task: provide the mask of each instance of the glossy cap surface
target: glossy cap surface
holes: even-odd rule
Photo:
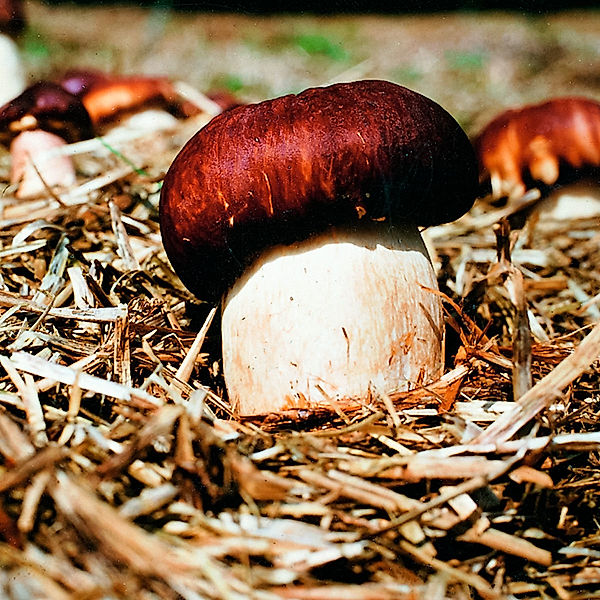
[[[65,90],[60,85],[49,82],[39,82],[29,87],[21,94],[0,108],[0,137],[5,143],[22,131],[36,129],[41,129],[58,135],[68,142],[76,141],[94,136],[89,115],[80,100]]]
[[[305,239],[334,225],[359,226],[371,220],[409,221],[425,226],[455,220],[472,206],[477,190],[477,171],[472,145],[455,120],[436,103],[415,92],[385,81],[361,81],[307,90],[301,93],[236,108],[216,117],[190,140],[170,167],[163,184],[160,213],[163,242],[172,265],[186,286],[202,298],[215,298],[225,291],[257,253],[268,247]]]

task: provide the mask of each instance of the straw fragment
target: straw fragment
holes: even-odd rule
[[[571,383],[585,371],[596,360],[600,357],[600,324],[597,324],[573,352],[523,396],[519,400],[512,411],[506,413],[500,417],[471,443],[478,444],[495,444],[507,441],[522,427],[553,402],[563,389]]]

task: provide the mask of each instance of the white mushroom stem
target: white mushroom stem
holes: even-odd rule
[[[444,359],[443,343],[444,335],[441,300],[431,289],[437,289],[436,277],[418,229],[414,225],[391,226],[386,223],[375,223],[358,231],[336,229],[291,246],[278,246],[262,254],[236,283],[224,300],[222,318],[223,368],[230,401],[240,415],[269,413],[283,408],[306,407],[334,399],[353,398],[365,399],[374,389],[387,393],[431,381],[442,374]]]
[[[13,141],[10,146],[11,160],[11,183],[18,184],[17,198],[29,198],[47,194],[47,188],[61,187],[66,188],[74,184],[76,178],[74,165],[71,157],[63,155],[59,151],[67,144],[62,138],[54,134],[40,130],[34,130],[21,132]]]
[[[23,92],[26,85],[25,71],[21,59],[17,45],[9,36],[0,33],[0,82],[2,82],[0,89],[0,106],[8,102]]]
[[[545,198],[537,204],[534,211],[541,222],[557,222],[562,226],[566,221],[578,219],[592,219],[600,217],[600,187],[596,181],[582,181],[563,186],[554,190]]]
[[[133,132],[141,134],[175,129],[178,124],[177,118],[165,110],[159,109],[146,109],[139,112],[129,114],[113,123],[112,122],[107,131],[111,133],[124,132]]]

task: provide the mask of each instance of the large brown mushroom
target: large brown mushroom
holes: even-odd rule
[[[225,112],[199,131],[180,152],[165,177],[160,207],[162,237],[169,259],[185,285],[199,297],[215,301],[224,293],[222,319],[223,369],[230,401],[241,415],[264,413],[284,407],[310,406],[326,399],[366,397],[373,388],[386,392],[434,379],[442,372],[444,332],[440,299],[435,293],[436,277],[417,227],[453,220],[469,209],[477,192],[477,171],[471,143],[454,119],[436,103],[408,89],[383,81],[361,81],[314,89]]]

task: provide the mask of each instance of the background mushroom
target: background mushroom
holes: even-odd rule
[[[10,145],[11,161],[11,183],[18,184],[17,197],[23,198],[35,196],[44,193],[47,187],[68,187],[75,182],[75,169],[71,158],[60,154],[57,150],[68,143],[93,136],[92,124],[85,108],[79,99],[63,89],[60,85],[49,82],[39,82],[29,87],[21,94],[0,108],[0,138],[6,145]]]
[[[177,117],[196,115],[201,119],[196,125],[205,123],[207,119],[222,110],[221,106],[204,97],[203,105],[208,113],[179,95],[173,84],[166,77],[116,76],[93,70],[70,70],[54,82],[37,82],[0,108],[0,139],[11,146],[11,182],[19,185],[16,197],[25,198],[44,194],[47,188],[67,188],[75,182],[75,167],[71,158],[59,149],[68,143],[110,133],[109,141],[132,142],[127,146],[128,159],[142,161],[149,153],[163,150],[167,138],[156,139],[152,145],[145,134],[177,127]],[[203,97],[199,92],[195,97]],[[140,143],[134,144],[139,137]]]
[[[477,190],[477,171],[471,143],[454,119],[436,103],[408,89],[383,81],[362,81],[306,90],[302,93],[233,109],[211,120],[182,150],[165,176],[160,205],[163,242],[172,264],[186,286],[201,298],[216,300],[224,293],[222,320],[223,368],[230,401],[242,415],[268,412],[284,407],[300,407],[336,398],[365,398],[374,386],[383,393],[436,378],[443,369],[443,325],[440,299],[433,291],[437,280],[417,227],[453,220],[470,208]]]
[[[135,129],[158,130],[175,126],[178,118],[194,116],[202,112],[212,117],[223,110],[223,106],[197,91],[164,77],[113,75],[94,70],[75,69],[67,72],[58,80],[61,86],[81,99],[88,112],[97,132],[103,134],[118,127]],[[193,102],[185,98],[185,90],[192,90]]]
[[[518,199],[531,187],[541,187],[543,192],[551,197],[544,204],[544,214],[559,219],[578,214],[582,217],[600,215],[600,195],[598,191],[598,170],[600,166],[600,103],[590,99],[577,97],[564,97],[503,112],[486,125],[474,140],[479,162],[481,182],[490,182],[493,198],[507,196]]]

